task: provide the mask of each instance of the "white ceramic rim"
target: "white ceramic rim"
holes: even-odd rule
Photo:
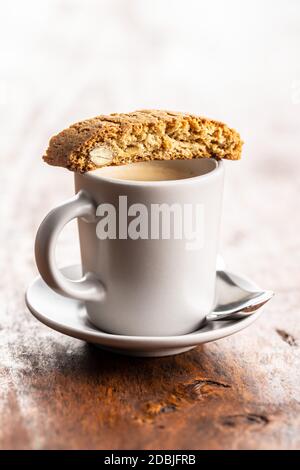
[[[201,181],[217,177],[223,169],[223,164],[222,160],[218,160],[214,158],[208,158],[204,160],[209,160],[215,162],[215,167],[211,170],[204,174],[199,175],[187,178],[175,180],[157,181],[146,181],[126,180],[97,175],[97,176],[93,174],[93,171],[89,171],[83,174],[77,173],[74,175],[79,176],[85,179],[89,180],[93,180],[99,182],[103,182],[110,183],[116,185],[124,186],[151,187],[162,187],[178,185],[187,185],[192,184],[198,181]],[[166,162],[175,161],[184,161],[184,159],[180,160],[161,160]],[[199,159],[200,161],[205,159]]]

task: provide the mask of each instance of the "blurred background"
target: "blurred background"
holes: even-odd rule
[[[50,137],[73,122],[104,113],[125,112],[143,108],[159,108],[190,112],[221,120],[239,131],[245,142],[243,158],[240,162],[227,162],[221,247],[229,267],[248,273],[264,286],[276,290],[297,288],[300,257],[298,207],[300,175],[299,134],[300,112],[300,0],[209,0],[57,0],[15,0],[1,4],[0,35],[0,155],[1,162],[0,185],[1,245],[0,260],[5,267],[2,282],[15,281],[16,276],[24,289],[35,271],[33,256],[33,239],[41,218],[53,207],[73,193],[73,175],[66,170],[47,166],[41,159]],[[60,263],[65,264],[78,258],[78,249],[75,239],[75,224],[70,224],[62,235],[58,251]]]

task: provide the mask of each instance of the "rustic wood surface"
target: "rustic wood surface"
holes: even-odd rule
[[[290,0],[288,9],[284,0],[243,2],[243,10],[237,9],[238,1],[191,2],[189,11],[182,11],[181,2],[174,0],[172,13],[166,2],[45,0],[23,2],[19,0],[2,6],[0,82],[0,224],[0,448],[5,449],[223,449],[300,449],[300,243],[299,196],[300,182],[299,127],[300,121],[299,2]],[[24,305],[24,291],[36,273],[33,252],[34,235],[42,218],[53,206],[73,194],[72,175],[65,170],[48,167],[39,160],[50,135],[73,121],[104,112],[130,110],[143,107],[154,107],[189,110],[225,120],[240,130],[246,143],[242,162],[227,162],[221,249],[229,268],[246,274],[266,289],[274,289],[276,295],[257,322],[239,334],[174,357],[149,359],[123,357],[98,350],[92,346],[50,330],[32,317]],[[79,260],[75,226],[72,222],[62,234],[57,253],[60,265]]]

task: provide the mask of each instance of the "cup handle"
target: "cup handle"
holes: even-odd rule
[[[57,239],[64,226],[74,218],[84,217],[87,222],[95,222],[95,206],[92,200],[86,191],[80,190],[75,196],[55,208],[45,217],[40,226],[37,233],[35,243],[35,253],[36,263],[41,276],[48,286],[58,293],[68,297],[84,301],[100,301],[104,299],[106,291],[105,287],[96,277],[93,273],[88,272],[80,279],[75,281],[66,278],[57,267],[55,257],[55,251]]]

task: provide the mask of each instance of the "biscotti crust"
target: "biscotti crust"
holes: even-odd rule
[[[242,141],[237,131],[220,122],[201,117],[183,113],[154,110],[142,110],[126,114],[113,114],[106,116],[100,116],[74,124],[51,139],[44,159],[49,165],[62,166],[72,171],[83,172],[90,171],[102,166],[127,164],[140,161],[203,158],[211,158],[237,160],[241,158]]]

